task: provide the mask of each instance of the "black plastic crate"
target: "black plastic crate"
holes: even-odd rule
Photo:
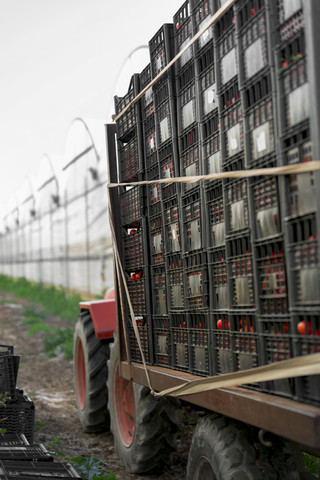
[[[174,196],[169,200],[165,201],[163,204],[165,224],[165,231],[164,235],[165,241],[165,250],[167,254],[171,254],[177,252],[181,252],[182,248],[181,237],[181,225],[179,215],[179,208],[180,204],[178,196]]]
[[[0,443],[0,460],[6,460],[21,461],[21,460],[28,461],[53,462],[53,457],[46,449],[42,444],[32,445],[10,445],[5,446]]]
[[[192,15],[193,27],[193,33],[194,35],[204,27],[209,21],[218,8],[217,1],[215,0],[204,0],[200,1],[196,0],[191,0]],[[213,26],[210,26],[199,38],[196,43],[196,53],[207,47],[211,44],[213,44]]]
[[[164,148],[158,150],[158,172],[160,168],[160,178],[165,179],[173,178],[179,176],[179,172],[177,144],[175,139],[171,142]],[[174,183],[168,183],[162,184],[162,201],[168,200],[174,196],[178,193],[180,188],[178,184],[173,182]]]
[[[123,238],[124,266],[125,270],[137,270],[144,267],[144,253],[143,246],[145,243],[145,223],[141,220],[136,228],[131,228],[124,230],[123,234]]]
[[[224,196],[226,219],[226,234],[238,233],[249,228],[250,224],[249,209],[248,180],[245,178],[241,178],[229,182],[224,188]]]
[[[247,144],[249,148],[247,148],[246,164],[248,168],[257,167],[274,167],[276,162],[275,155],[275,127],[274,125],[276,113],[270,91],[265,97],[262,92],[262,98],[260,98],[256,94],[254,99],[249,99],[255,102],[245,111],[244,119],[246,126]],[[247,91],[248,97],[249,97],[257,85],[256,85]],[[265,85],[270,82],[264,77],[261,82]]]
[[[311,105],[310,98],[310,90],[308,80],[306,48],[304,34],[302,33],[288,44],[278,51],[277,58],[277,70],[276,74],[277,84],[280,100],[281,128],[282,134],[295,127],[310,118],[310,109]]]
[[[156,33],[149,42],[149,47],[151,70],[151,76],[153,80],[164,68],[171,60],[173,58],[174,48],[174,31],[173,24],[164,24]],[[158,89],[161,84],[169,78],[172,78],[174,74],[173,68],[170,68],[154,86],[153,89],[154,93]]]
[[[183,197],[182,200],[183,234],[184,242],[183,251],[188,252],[196,250],[201,249],[203,244],[202,237],[203,236],[202,232],[201,203],[201,191],[199,186],[193,192]]]
[[[232,6],[219,21],[215,24],[214,31],[216,46],[216,51],[217,85],[218,91],[224,90],[228,88],[230,83],[238,80],[238,62],[236,48],[235,14]]]
[[[172,355],[171,351],[172,349],[171,338],[170,321],[169,316],[158,316],[152,315],[152,321],[154,341],[154,349],[155,365],[164,366],[171,366],[172,362]]]
[[[142,349],[146,362],[150,362],[150,358],[151,354],[150,350],[149,333],[149,328],[146,316],[136,316],[135,319],[136,320]],[[130,353],[131,361],[142,362],[141,352],[140,351],[132,323],[131,317],[129,315],[128,319],[129,327],[129,345],[128,345]]]
[[[174,34],[175,56],[179,53],[192,38],[192,23],[190,13],[190,4],[189,0],[186,0],[179,9],[173,16]],[[183,53],[176,63],[176,76],[181,69],[185,67],[188,63],[193,61],[193,56],[194,48],[195,47],[191,46]]]
[[[225,226],[224,205],[224,201],[223,190],[221,182],[214,182],[214,186],[207,190],[205,194],[206,204],[207,226],[208,224],[207,233],[207,248],[220,247],[225,245]]]
[[[278,179],[275,177],[259,177],[253,181],[251,188],[252,190],[253,206],[253,210],[255,225],[255,235],[257,239],[263,239],[280,235],[281,229],[279,201],[279,196]]]
[[[173,358],[173,368],[178,370],[185,371],[189,371],[190,363],[189,349],[188,326],[188,320],[187,313],[181,313],[181,310],[180,313],[170,313],[171,329],[172,340]]]
[[[3,435],[0,435],[0,447],[5,446],[30,445],[24,434],[9,434],[7,433]]]
[[[269,36],[270,28],[269,11],[265,0],[240,0],[236,5],[236,18],[238,33],[238,41],[239,55],[240,71],[242,71],[242,87],[246,86],[252,80],[270,68],[273,64],[272,56],[273,54]]]
[[[185,152],[191,148],[197,145],[199,141],[199,130],[198,125],[196,125],[186,132],[179,136],[179,155],[183,154]]]
[[[140,101],[141,105],[141,109],[142,121],[144,122],[146,118],[153,114],[154,112],[153,89],[151,86],[145,93],[142,97]],[[141,92],[151,81],[151,67],[149,63],[143,70],[140,74],[140,86]]]
[[[200,175],[201,171],[201,155],[199,143],[196,143],[180,154],[180,166],[181,176],[196,176]],[[182,183],[181,189],[183,194],[189,194],[191,190],[198,187],[199,183],[196,182],[192,183]]]
[[[0,407],[0,418],[4,419],[1,423],[2,428],[6,429],[6,434],[24,434],[29,443],[33,443],[35,415],[35,406],[31,399],[26,395],[24,395],[23,390],[18,390],[17,388],[15,395],[15,400],[7,402],[5,407]]]
[[[117,138],[122,141],[128,141],[131,137],[133,135],[133,131],[137,124],[137,123],[141,121],[140,102],[136,102],[130,106],[124,114],[116,121],[117,129]],[[123,97],[114,96],[115,111],[116,115],[117,115],[136,97],[139,92],[139,74],[134,74],[131,79],[128,91],[128,93]]]
[[[16,363],[16,359],[14,355],[10,354],[0,354],[0,393],[5,394],[7,393],[10,398],[13,399],[15,398],[16,388],[16,370],[17,372]]]
[[[177,93],[177,105],[178,135],[181,135],[182,133],[196,124],[198,117],[197,109],[196,92],[196,82],[194,78],[187,86]]]
[[[210,308],[214,310],[225,310],[229,308],[229,295],[228,276],[228,272],[225,248],[217,248],[217,249],[208,251],[209,275],[210,303]]]
[[[152,293],[153,307],[152,311],[154,315],[166,315],[168,312],[167,304],[166,281],[166,272],[164,266],[155,266],[151,268],[151,277]]]
[[[140,173],[144,170],[143,159],[141,133],[136,132],[129,142],[124,144],[118,144],[118,153],[120,169],[120,182],[131,182],[138,181]]]
[[[157,144],[157,149],[163,148],[169,143],[178,137],[177,136],[176,103],[174,97],[167,97],[162,104],[157,107],[155,111],[156,134]]]
[[[2,460],[0,463],[0,480],[23,479],[29,478],[35,479],[39,479],[45,478],[49,480],[59,478],[75,478],[81,480],[81,477],[70,463],[40,462],[21,461]]]
[[[207,256],[206,252],[200,252],[198,253],[192,253],[184,256],[184,270],[185,292],[185,302],[188,310],[205,310],[209,308],[209,286],[208,271]]]
[[[140,220],[143,215],[145,205],[144,188],[140,186],[134,187],[127,187],[121,192],[120,196],[120,200],[121,220],[123,226],[134,226],[138,225]]]
[[[190,355],[190,372],[201,376],[208,376],[213,374],[212,344],[211,331],[211,321],[208,313],[193,313],[191,312],[188,314],[189,318],[189,333]]]
[[[222,159],[221,144],[220,123],[218,123],[217,128],[211,132],[203,132],[206,136],[202,143],[202,158],[203,174],[214,174],[222,172]],[[218,181],[207,181],[203,183],[205,188],[210,188],[220,182]],[[212,123],[207,122],[203,127],[212,125]]]
[[[255,246],[258,275],[258,286],[260,315],[282,315],[288,313],[288,295],[287,288],[286,267],[283,240],[279,240],[271,242],[266,242]]]
[[[221,110],[221,122],[220,124],[222,137],[223,155],[223,167],[228,166],[232,161],[233,163],[235,157],[244,153],[244,134],[243,111],[240,95],[237,82],[230,86],[230,88],[223,93],[220,98]]]
[[[230,330],[231,325],[229,319],[228,312],[212,312],[212,334],[214,357],[214,373],[219,375],[234,372],[236,367],[233,343],[233,337]]]
[[[253,308],[255,305],[255,294],[254,292],[255,282],[253,270],[253,263],[252,248],[250,239],[245,233],[242,237],[227,238],[227,252],[229,275],[229,280],[231,288],[231,293],[230,304],[232,308],[239,308],[244,309]]]
[[[166,260],[166,273],[168,288],[168,308],[170,312],[185,310],[184,278],[183,259],[180,253],[173,254],[167,255]]]
[[[161,212],[160,213],[149,218],[148,229],[148,235],[150,247],[151,263],[153,265],[164,265],[164,252],[165,254],[164,245],[164,233],[163,216]]]
[[[136,315],[147,315],[147,296],[146,292],[148,280],[148,271],[145,266],[144,268],[132,271],[127,274],[127,285],[133,310]]]
[[[317,227],[316,220],[314,215],[307,215],[292,220],[287,224],[289,247],[290,265],[290,272],[292,285],[292,289],[290,299],[290,304],[298,306],[314,306],[320,304],[319,294],[320,288],[320,264],[319,233]]]
[[[254,368],[259,366],[259,336],[257,332],[256,316],[252,313],[243,313],[233,312],[229,314],[229,323],[234,332],[234,348],[236,364],[236,370],[244,370]],[[258,384],[250,384],[250,387],[255,388],[260,388]]]
[[[295,334],[293,337],[293,348],[294,356],[298,356],[307,355],[320,352],[320,311],[310,311],[305,313],[297,312],[292,313],[293,324],[295,329]],[[320,375],[312,375],[314,376],[302,377],[296,377],[296,393],[298,400],[305,402],[319,405],[320,401]]]
[[[212,63],[203,71],[199,72],[199,96],[200,114],[200,118],[203,119],[209,115],[213,114],[214,111],[218,109],[218,103],[216,82],[215,75],[215,65],[212,58]],[[199,66],[199,60],[198,63]]]
[[[149,116],[144,119],[143,124],[144,153],[145,155],[145,166],[146,170],[156,165],[157,165],[157,148],[156,131],[155,114],[152,112]]]
[[[285,43],[289,41],[300,31],[304,28],[303,0],[278,0],[279,26],[280,41]]]

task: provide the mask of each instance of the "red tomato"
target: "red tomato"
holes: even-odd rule
[[[130,276],[130,280],[135,280],[135,274],[134,273]]]
[[[133,230],[130,230],[129,234],[132,235],[134,235],[136,233],[136,229],[131,229]]]
[[[142,274],[141,270],[139,273],[138,271],[135,275],[135,280],[139,280]]]
[[[222,330],[222,321],[220,318],[217,322],[217,328],[221,330]]]

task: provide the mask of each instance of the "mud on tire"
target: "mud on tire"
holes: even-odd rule
[[[79,315],[74,334],[74,384],[78,417],[84,431],[90,433],[102,431],[108,431],[110,422],[107,407],[108,394],[106,385],[107,377],[107,367],[106,363],[109,358],[110,352],[110,340],[98,340],[96,337],[91,317],[89,311],[84,311]]]
[[[111,347],[110,359],[108,363],[108,389],[109,393],[108,408],[110,415],[110,429],[113,435],[115,447],[123,464],[128,472],[135,473],[144,473],[163,470],[164,466],[171,465],[173,453],[176,449],[176,443],[178,426],[177,401],[166,398],[156,398],[152,397],[148,388],[126,380],[120,379],[118,371],[118,355],[117,344],[113,343]]]

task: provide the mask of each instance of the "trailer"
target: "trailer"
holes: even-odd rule
[[[320,383],[318,357],[320,351],[319,180],[319,94],[319,35],[320,3],[316,0],[186,0],[169,24],[163,25],[149,42],[150,65],[131,78],[127,95],[115,98],[115,124],[106,125],[106,141],[109,164],[109,208],[114,241],[115,299],[82,303],[75,333],[74,368],[77,410],[83,429],[89,432],[111,429],[117,451],[129,473],[144,473],[158,470],[171,463],[177,435],[179,398],[207,411],[195,429],[188,459],[186,479],[309,479],[303,467],[302,450],[320,456]],[[176,392],[174,388],[186,384],[198,386],[192,393]],[[219,388],[212,386],[216,379],[230,382]],[[295,367],[286,374],[284,368],[291,365]]]

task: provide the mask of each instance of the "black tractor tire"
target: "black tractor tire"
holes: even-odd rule
[[[167,398],[156,398],[151,395],[148,388],[120,378],[119,373],[119,367],[117,339],[111,346],[110,360],[108,362],[108,408],[110,416],[110,430],[113,434],[115,447],[124,466],[128,472],[141,474],[161,471],[167,466],[172,465],[173,455],[176,448],[178,425],[178,412],[177,408],[179,404],[176,400]]]
[[[107,367],[107,361],[110,355],[110,342],[113,340],[100,340],[96,338],[93,323],[89,311],[83,311],[79,316],[75,327],[74,338],[74,359],[73,364],[75,397],[78,417],[84,432],[93,433],[104,431],[109,431],[110,422],[109,415],[107,408],[108,394],[106,383],[108,374]]]
[[[246,437],[245,431],[235,423],[224,417],[213,415],[207,415],[201,419],[198,423],[193,436],[188,457],[187,471],[186,480],[264,480],[264,476],[258,468],[256,464],[256,450],[249,442]]]

